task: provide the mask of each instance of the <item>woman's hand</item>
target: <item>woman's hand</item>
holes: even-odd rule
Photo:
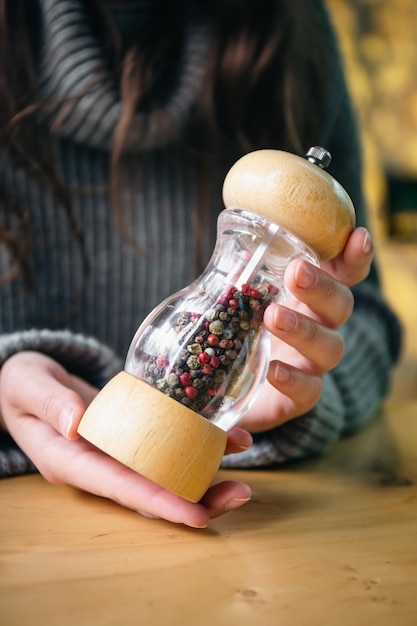
[[[332,261],[318,268],[305,261],[295,260],[289,266],[285,275],[285,282],[290,294],[284,305],[271,305],[266,310],[264,318],[265,325],[274,336],[272,343],[272,357],[268,374],[268,380],[253,408],[241,422],[241,426],[252,432],[259,432],[273,428],[310,410],[317,402],[321,394],[323,376],[340,362],[344,349],[344,341],[338,330],[349,318],[353,309],[353,297],[350,287],[367,277],[373,256],[373,245],[367,230],[363,228],[357,228],[352,233],[342,254]]]
[[[65,483],[103,497],[108,498],[145,515],[158,517],[199,528],[205,527],[209,520],[243,504],[251,498],[249,486],[239,482],[226,481],[211,487],[199,503],[193,504],[160,487],[106,455],[78,436],[77,427],[86,408],[99,391],[79,378],[70,374],[56,362],[45,355],[35,352],[20,352],[9,358],[0,370],[0,402],[3,425],[47,480],[53,483]],[[229,432],[227,453],[242,451],[251,445],[251,436],[239,427]]]

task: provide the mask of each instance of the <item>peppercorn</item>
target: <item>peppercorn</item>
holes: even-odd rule
[[[271,298],[278,291],[271,287],[258,287],[246,284],[239,290],[232,286],[225,289],[215,304],[204,313],[182,311],[175,319],[174,328],[177,334],[187,332],[187,346],[181,346],[181,340],[178,336],[179,351],[172,351],[176,355],[172,362],[163,352],[150,359],[145,367],[144,378],[147,382],[207,418],[211,418],[224,404],[228,391],[236,385],[243,365],[238,357],[242,350],[248,350],[247,345],[254,340],[263,321],[263,314]]]

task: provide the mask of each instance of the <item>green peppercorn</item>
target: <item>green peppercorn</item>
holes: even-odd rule
[[[221,335],[223,331],[224,327],[224,323],[219,320],[214,320],[216,321],[211,322],[209,328],[210,333],[217,335]]]
[[[187,359],[186,363],[190,370],[199,368],[200,362],[197,356],[196,355],[192,355]]]
[[[167,382],[168,386],[172,388],[179,384],[179,380],[178,376],[174,373],[170,373],[167,378]]]
[[[192,354],[194,355],[198,355],[202,350],[200,343],[194,343],[187,346],[187,351]]]

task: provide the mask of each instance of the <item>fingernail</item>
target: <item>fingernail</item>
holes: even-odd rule
[[[248,449],[252,446],[253,442],[253,438],[251,434],[247,431],[243,429],[236,427],[234,430],[233,441],[234,439],[234,445],[242,450]]]
[[[137,514],[138,512],[141,516],[152,519],[161,519],[160,516],[141,510],[137,510]]]
[[[274,377],[277,383],[284,383],[288,381],[290,377],[290,372],[288,368],[284,365],[280,363],[276,363],[274,370]]]
[[[282,307],[278,305],[275,310],[274,315],[274,322],[277,329],[288,331],[294,329],[296,325],[296,317],[293,311]]]
[[[373,244],[372,239],[368,230],[364,229],[364,234],[362,248],[362,255],[367,256],[371,254],[373,250]]]
[[[251,437],[250,443],[240,443],[236,444],[239,449],[243,451],[247,450],[250,448],[251,448],[253,441]]]
[[[70,405],[66,405],[61,411],[58,419],[59,429],[61,433],[65,438],[70,439],[71,432],[75,410],[74,406]]]
[[[232,510],[241,506],[251,500],[251,495],[250,497],[238,499],[233,499],[228,502],[225,506],[225,510],[226,512]]]
[[[297,266],[295,278],[298,286],[303,288],[307,288],[312,286],[315,282],[316,278],[316,274],[314,268],[309,263],[303,262],[299,262]]]
[[[199,529],[203,529],[207,528],[207,523],[200,525],[188,523],[186,525],[191,527],[192,528]]]

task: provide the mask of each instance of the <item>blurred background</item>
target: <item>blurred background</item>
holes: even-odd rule
[[[417,398],[417,0],[326,0],[339,37],[351,94],[360,120],[365,160],[364,186],[370,210],[372,231],[381,268],[383,286],[388,300],[401,319],[405,330],[405,343],[401,362],[397,368],[393,389],[389,402],[405,401],[409,398]]]

